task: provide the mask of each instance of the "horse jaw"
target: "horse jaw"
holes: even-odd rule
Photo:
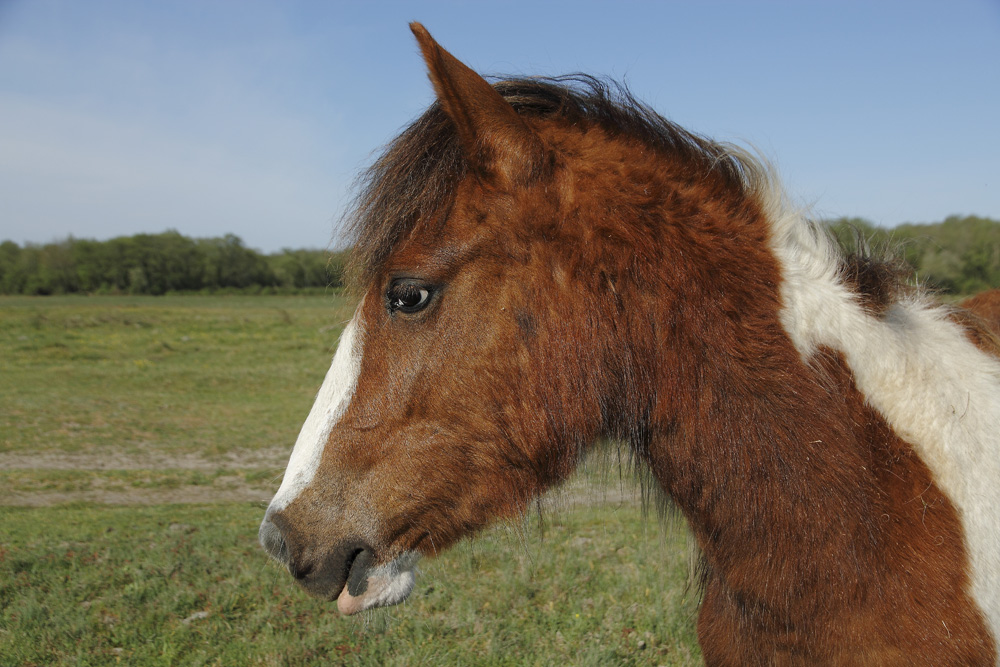
[[[411,592],[415,583],[415,566],[420,557],[419,553],[409,550],[385,565],[368,568],[359,573],[352,572],[337,600],[338,611],[344,615],[352,615],[362,611],[378,607],[392,606],[405,600]]]

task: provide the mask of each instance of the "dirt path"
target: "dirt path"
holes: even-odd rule
[[[9,483],[0,487],[0,506],[49,506],[78,502],[118,505],[143,505],[181,503],[256,502],[265,507],[279,486],[289,451],[274,449],[208,459],[191,454],[172,456],[159,452],[137,455],[113,454],[64,454],[49,452],[29,456],[23,453],[0,453],[0,474],[7,473]],[[618,475],[604,477],[616,481],[602,481],[586,476],[578,476],[544,496],[542,508],[555,510],[584,504],[637,504],[642,500],[638,484],[618,481]],[[198,483],[177,482],[177,475],[163,479],[165,472],[205,473]]]
[[[44,452],[34,455],[22,453],[0,453],[0,475],[6,473],[7,484],[0,486],[0,506],[48,506],[77,502],[117,505],[232,502],[259,502],[264,507],[279,486],[289,451],[264,450],[217,457],[210,459],[187,453],[175,455],[158,452],[135,454],[107,453],[70,453]],[[194,477],[198,483],[184,483]],[[192,473],[204,473],[200,477]]]
[[[274,468],[279,473],[283,470],[290,454],[290,448],[274,448],[249,452],[230,453],[213,458],[205,458],[192,453],[172,454],[152,451],[139,454],[127,454],[103,451],[99,453],[72,453],[46,452],[27,454],[22,452],[10,453],[0,453],[0,470],[147,470],[168,469],[214,471],[218,469],[235,470]]]
[[[195,504],[229,502],[257,502],[264,509],[273,494],[253,487],[219,489],[200,486],[186,486],[181,488],[161,489],[96,490],[73,492],[51,491],[0,493],[0,506],[29,507],[40,507],[82,502],[111,505],[157,505],[183,503]]]

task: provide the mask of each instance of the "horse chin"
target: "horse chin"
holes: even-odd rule
[[[406,552],[389,563],[371,568],[363,573],[363,579],[352,572],[351,577],[338,596],[337,605],[339,612],[344,615],[352,615],[371,608],[391,606],[403,601],[411,592],[415,583],[415,566],[420,556],[415,552]],[[364,581],[363,585],[358,586],[359,580]]]

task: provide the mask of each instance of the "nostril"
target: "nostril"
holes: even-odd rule
[[[259,532],[259,542],[267,553],[276,560],[284,564],[288,564],[289,560],[289,551],[288,546],[279,528],[273,523],[269,519],[265,518],[260,527]]]

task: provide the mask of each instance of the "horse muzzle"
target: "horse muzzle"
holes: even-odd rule
[[[298,584],[312,596],[330,600],[336,599],[340,613],[350,615],[367,609],[397,604],[409,595],[415,582],[414,568],[419,558],[418,552],[407,551],[385,564],[377,565],[373,549],[361,539],[348,539],[338,542],[331,548],[311,548],[299,546],[279,513],[272,514],[268,512],[258,531],[260,544],[271,557],[285,566]]]

